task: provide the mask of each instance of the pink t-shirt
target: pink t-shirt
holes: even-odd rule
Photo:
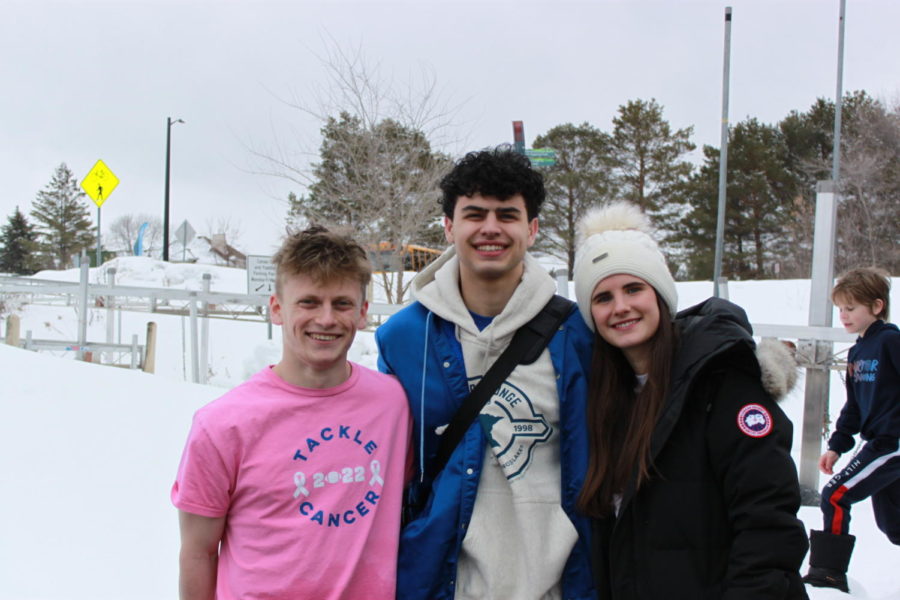
[[[196,412],[171,496],[174,505],[182,511],[209,517],[227,517],[218,565],[217,599],[393,599],[395,594],[397,551],[410,419],[405,394],[394,378],[352,363],[352,374],[344,384],[328,389],[301,388],[284,382],[270,367]]]

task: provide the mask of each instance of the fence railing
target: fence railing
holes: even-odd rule
[[[209,289],[211,276],[204,273],[201,290],[115,285],[115,270],[108,271],[108,284],[88,284],[88,269],[84,264],[79,282],[63,282],[30,278],[0,276],[0,294],[25,294],[32,302],[63,303],[75,306],[79,316],[79,339],[73,342],[57,342],[46,340],[32,340],[28,342],[33,349],[54,347],[62,343],[83,359],[86,351],[110,352],[123,351],[121,345],[112,344],[112,310],[142,311],[190,316],[191,381],[205,383],[208,370],[209,320],[213,318],[250,320],[268,323],[270,339],[269,296],[226,292],[214,292]],[[855,342],[855,337],[838,328],[831,327],[766,324],[753,324],[754,334],[758,337],[796,340],[796,362],[807,371],[807,391],[803,419],[804,448],[821,438],[828,425],[827,416],[824,412],[827,402],[810,382],[825,375],[823,371],[844,369],[847,363],[840,353],[833,353],[834,342],[849,344]],[[86,338],[86,313],[91,298],[94,306],[110,310],[106,343],[88,342]],[[370,303],[369,314],[375,317],[376,323],[401,309],[401,305]],[[552,273],[557,282],[558,294],[569,296],[569,284],[566,269],[558,269]],[[149,353],[133,340],[128,349],[133,364],[137,355],[145,356]],[[727,298],[727,281],[723,289],[723,297]]]
[[[142,345],[114,343],[115,311],[132,311],[184,316],[190,319],[191,382],[206,383],[209,351],[209,319],[220,319],[254,321],[268,324],[271,340],[271,323],[269,317],[269,295],[210,291],[211,275],[203,273],[200,290],[119,285],[115,283],[115,269],[107,269],[108,283],[88,283],[89,270],[85,262],[78,283],[25,277],[0,276],[0,294],[13,294],[25,296],[27,302],[55,305],[74,306],[79,318],[79,339],[65,341],[32,339],[30,332],[14,344],[34,350],[72,351],[80,359],[88,358],[97,361],[102,355],[130,354],[129,362],[141,369],[146,360],[146,351]],[[105,342],[89,341],[86,332],[87,312],[88,308],[108,310],[107,333]],[[377,322],[401,309],[400,305],[373,302],[369,304],[368,314],[376,318]]]

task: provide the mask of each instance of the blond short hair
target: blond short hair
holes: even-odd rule
[[[358,281],[361,287],[364,301],[366,288],[371,280],[372,266],[364,249],[352,237],[336,233],[320,226],[314,226],[305,230],[289,234],[272,259],[276,267],[276,294],[280,296],[284,280],[291,275],[306,275],[318,284],[341,280]]]

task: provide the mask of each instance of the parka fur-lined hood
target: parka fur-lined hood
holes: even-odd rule
[[[782,342],[772,338],[765,338],[757,345],[756,355],[761,371],[761,380],[764,388],[780,403],[795,386],[798,378],[798,369],[795,357],[789,348]]]
[[[718,354],[741,347],[754,351],[755,361],[764,389],[779,402],[795,387],[797,379],[797,364],[791,352],[783,343],[773,339],[764,339],[757,346],[752,337],[752,329],[744,309],[737,305],[719,298],[711,298],[699,304],[679,312],[676,320],[679,324],[682,348],[676,360],[681,364],[676,370],[692,376]]]

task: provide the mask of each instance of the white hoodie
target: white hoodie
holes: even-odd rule
[[[516,367],[482,410],[479,419],[488,442],[473,513],[460,552],[455,599],[555,599],[561,597],[560,577],[577,538],[576,530],[560,505],[559,408],[555,372],[547,349],[535,363]],[[459,288],[459,262],[452,248],[419,275],[413,283],[416,299],[438,316],[455,324],[463,354],[471,390],[510,342],[517,329],[534,317],[556,292],[555,282],[531,255],[526,254],[523,278],[502,312],[483,331],[479,331],[463,301]]]

